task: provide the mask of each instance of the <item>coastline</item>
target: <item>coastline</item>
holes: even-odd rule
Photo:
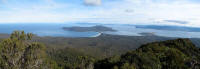
[[[92,36],[90,37],[98,37],[102,35],[102,32],[96,32],[99,34]]]

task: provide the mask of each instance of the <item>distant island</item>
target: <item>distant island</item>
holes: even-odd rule
[[[144,33],[139,33],[140,35],[147,36],[158,36],[153,32],[142,32]]]
[[[137,28],[148,29],[163,30],[174,31],[180,31],[193,32],[200,32],[200,28],[196,27],[192,27],[180,26],[166,26],[152,25],[138,25],[134,26]]]
[[[62,29],[70,31],[83,32],[93,31],[96,32],[102,32],[109,31],[113,32],[117,31],[109,27],[107,27],[100,25],[95,25],[97,26],[87,27],[81,27],[77,26],[71,27],[63,27]]]

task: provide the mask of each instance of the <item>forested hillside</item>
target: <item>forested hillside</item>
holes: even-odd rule
[[[139,43],[144,45],[133,47],[135,46],[133,41],[139,41],[143,39],[141,38],[136,39],[138,40],[131,40],[136,37],[124,36],[122,36],[127,38],[125,38],[115,37],[107,35],[99,36],[101,37],[91,39],[87,38],[82,38],[76,39],[71,38],[72,42],[63,38],[58,38],[61,39],[66,40],[66,42],[77,47],[69,46],[62,46],[50,45],[55,43],[56,43],[55,40],[51,40],[47,41],[49,44],[44,43],[44,44],[38,42],[46,42],[43,40],[37,40],[40,38],[34,36],[34,40],[32,40],[33,34],[29,33],[26,34],[25,32],[21,31],[15,31],[9,36],[11,37],[1,40],[0,45],[0,69],[199,69],[200,67],[200,49],[195,46],[190,39],[180,39],[163,41],[159,41],[151,43],[147,43],[152,41],[155,39],[158,40],[158,37],[150,40],[153,40],[151,41],[144,40],[147,44]],[[100,55],[93,55],[96,54],[96,50],[103,50],[99,52],[101,53],[104,49],[100,47],[104,46],[106,50],[108,44],[111,44],[111,48],[112,47],[116,49],[110,49],[109,51],[115,50],[115,54],[110,55],[99,59]],[[97,42],[95,43],[90,46],[95,48],[87,49],[90,48],[86,46],[82,47],[78,46],[80,45],[87,45],[87,41],[89,45],[91,41],[92,42]],[[125,50],[123,51],[128,51],[130,52],[122,53],[118,53],[117,51],[121,52],[121,51]],[[129,44],[122,44],[124,43],[131,43]],[[79,44],[76,44],[76,40]],[[149,37],[149,39],[154,37]],[[195,41],[198,43],[197,39]],[[123,49],[122,47],[127,47]],[[129,41],[130,42],[125,42],[125,41]],[[104,44],[106,45],[102,44],[101,43],[106,43]],[[127,45],[128,46],[123,46],[123,45]],[[163,39],[159,38],[161,40]],[[84,40],[85,39],[85,41],[81,41]],[[56,41],[59,42],[61,41]],[[91,52],[90,54],[88,53]]]
[[[175,40],[171,40],[160,42],[149,43],[145,45],[143,45],[139,48],[134,51],[127,52],[126,54],[120,56],[110,57],[112,58],[107,58],[103,60],[99,61],[95,64],[96,69],[199,69],[200,67],[200,49],[195,46],[189,39],[177,39]]]
[[[127,51],[134,50],[138,48],[143,44],[144,44],[157,41],[163,41],[172,39],[176,39],[174,38],[165,37],[153,36],[130,36],[114,35],[102,34],[102,35],[98,37],[88,38],[85,37],[81,38],[57,37],[34,37],[33,40],[36,41],[44,43],[46,46],[51,47],[56,47],[56,49],[65,49],[66,47],[69,48],[73,48],[75,50],[79,50],[77,51],[84,52],[85,54],[92,55],[93,57],[104,58],[109,57],[115,55],[123,54],[127,52]]]

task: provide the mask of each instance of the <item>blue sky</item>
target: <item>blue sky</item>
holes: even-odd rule
[[[64,23],[77,22],[98,23],[111,23],[130,24],[147,24],[174,25],[191,26],[195,26],[200,27],[200,0],[0,0],[0,23]],[[186,22],[184,23],[177,23],[179,22]]]

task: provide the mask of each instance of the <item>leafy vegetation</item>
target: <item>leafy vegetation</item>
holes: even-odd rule
[[[96,69],[199,69],[200,67],[200,52],[199,48],[195,47],[192,42],[188,39],[178,39],[176,40],[172,40],[161,42],[156,42],[143,45],[141,47],[134,51],[131,51],[121,56],[117,56],[109,58],[99,61],[95,64]]]
[[[143,44],[149,43],[151,42],[162,41],[166,40],[175,39],[175,38],[162,37],[156,36],[126,36],[114,35],[102,34],[101,36],[92,38],[78,38],[54,37],[33,37],[33,40],[36,41],[44,43],[47,46],[51,48],[58,49],[63,49],[67,48],[76,50],[77,51],[82,52],[87,55],[89,55],[96,58],[100,59],[110,57],[116,55],[120,55],[132,50],[134,50],[141,46]]]
[[[84,52],[81,52],[72,48],[66,48],[62,49],[56,49],[58,50],[53,49],[49,49],[47,52],[50,58],[52,58],[52,60],[55,60],[58,64],[59,66],[65,69],[93,69],[93,64],[95,61],[96,60],[92,57],[83,53]]]
[[[0,44],[0,68],[3,69],[43,69],[48,68],[46,69],[52,68],[56,68],[56,64],[55,67],[51,67],[53,63],[53,61],[47,59],[49,58],[46,57],[45,46],[43,44],[35,42],[31,42],[30,40],[32,39],[32,34],[30,33],[25,34],[24,31],[16,31],[11,34],[10,38],[4,39]]]
[[[36,37],[30,33],[26,33],[22,31],[16,31],[11,34],[9,38],[1,40],[0,45],[0,68],[3,69],[200,69],[200,49],[195,46],[189,39],[180,39],[164,41],[160,40],[165,40],[168,38],[153,38],[159,36],[146,36],[138,38],[130,36],[119,36],[103,35],[99,37],[93,38],[58,38],[51,40],[49,40],[54,38],[48,37]],[[194,43],[198,44],[198,39],[193,39]],[[161,42],[148,43],[157,40],[162,41]],[[45,42],[43,44],[37,42]],[[133,49],[135,51],[129,51]],[[167,39],[172,39],[171,37]]]

